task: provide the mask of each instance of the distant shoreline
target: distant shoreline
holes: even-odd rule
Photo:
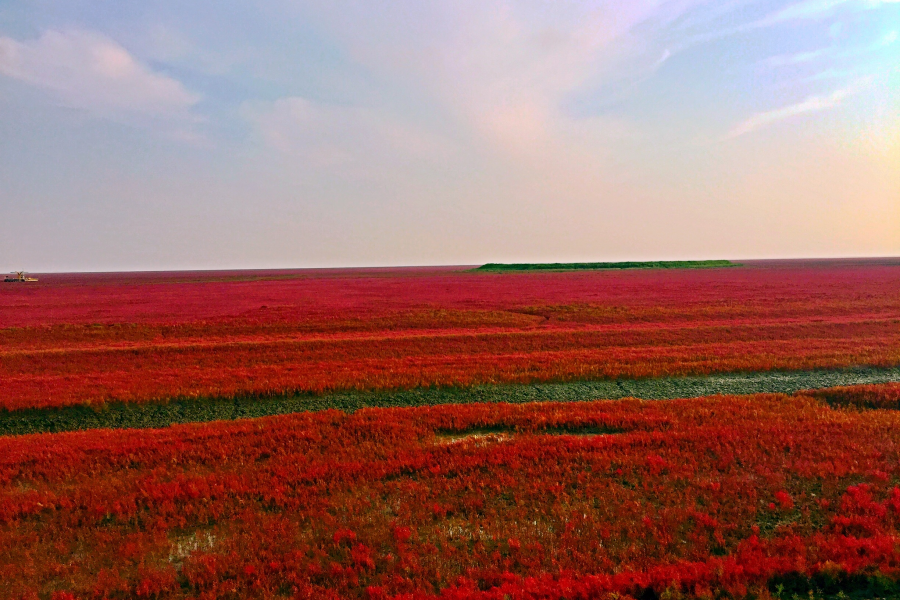
[[[627,269],[684,269],[707,268],[720,268],[742,266],[727,260],[701,260],[697,261],[636,261],[614,262],[576,263],[516,263],[512,264],[496,263],[488,263],[474,269],[473,271],[563,271],[582,270]]]

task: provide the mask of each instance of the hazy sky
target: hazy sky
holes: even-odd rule
[[[364,1],[2,0],[0,9],[0,269],[34,271],[443,264],[525,261],[900,255],[900,4],[897,0],[701,1],[572,1],[416,0]]]

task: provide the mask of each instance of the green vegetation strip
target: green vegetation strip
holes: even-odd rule
[[[478,267],[473,271],[524,271],[547,270],[557,271],[580,270],[625,269],[675,269],[698,268],[716,268],[740,266],[739,264],[726,260],[705,260],[701,261],[688,261],[606,262],[584,263],[533,263],[513,264],[489,263]]]
[[[383,392],[337,392],[320,395],[305,394],[279,397],[242,397],[226,399],[174,399],[168,402],[147,404],[111,403],[100,406],[76,406],[60,408],[0,411],[0,435],[14,435],[102,428],[155,428],[180,423],[238,419],[330,409],[353,411],[367,407],[402,407],[483,402],[521,403],[555,401],[582,401],[631,397],[656,400],[696,397],[717,394],[790,393],[806,389],[900,381],[900,367],[890,368],[862,368],[797,372],[770,372],[633,380],[481,385],[464,388],[429,388]]]

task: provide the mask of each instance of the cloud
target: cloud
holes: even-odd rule
[[[801,20],[815,20],[829,17],[840,9],[847,7],[862,9],[877,9],[883,5],[900,2],[900,0],[805,0],[788,6],[772,14],[756,24],[766,26],[790,21]]]
[[[553,146],[566,144],[559,132],[570,129],[573,118],[564,110],[571,95],[599,84],[607,73],[617,72],[620,77],[633,78],[660,65],[669,55],[661,49],[644,47],[647,31],[635,32],[640,28],[656,30],[674,21],[700,0],[679,1],[677,9],[651,0],[555,3],[552,10],[544,3],[495,0],[463,0],[447,3],[395,2],[386,7],[361,1],[348,6],[324,2],[319,10],[323,21],[348,50],[348,56],[372,71],[423,90],[446,114],[446,119],[459,125],[463,134],[471,134],[475,143],[513,157],[543,153]],[[654,54],[654,60],[636,70],[634,61]],[[382,36],[383,31],[404,33]]]
[[[773,23],[802,19],[817,19],[831,14],[840,7],[851,3],[855,3],[855,0],[803,0],[805,1],[790,5],[771,15],[766,21]]]
[[[812,62],[820,59],[828,55],[828,50],[824,49],[818,49],[818,50],[772,56],[761,61],[765,66],[774,68],[797,65]]]
[[[684,47],[688,47],[698,44],[718,40],[739,34],[744,34],[755,30],[805,21],[819,21],[826,20],[842,10],[848,10],[859,11],[880,9],[886,5],[900,3],[900,0],[803,0],[773,12],[759,19],[695,35],[690,37]],[[841,22],[836,22],[832,26],[841,27]]]
[[[8,37],[0,37],[0,74],[52,91],[68,106],[100,114],[120,113],[153,116],[186,116],[190,108],[199,101],[200,97],[189,91],[177,80],[152,70],[138,61],[123,47],[107,37],[97,33],[78,30],[58,31],[48,30],[35,40],[20,42]]]
[[[306,166],[313,168],[344,167],[353,166],[364,168],[389,161],[404,161],[445,157],[450,150],[445,140],[382,112],[362,107],[330,105],[301,97],[285,97],[272,102],[246,103],[242,108],[243,115],[252,123],[267,145],[285,154],[302,159]]]
[[[798,115],[823,111],[839,106],[845,99],[856,94],[867,84],[867,80],[861,80],[848,87],[837,90],[826,96],[811,96],[801,102],[768,111],[757,113],[735,126],[729,133],[727,138],[735,138]]]

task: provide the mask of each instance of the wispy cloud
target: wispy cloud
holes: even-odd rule
[[[856,12],[883,8],[885,5],[900,3],[900,0],[803,0],[784,7],[758,19],[707,31],[690,36],[683,44],[684,48],[766,28],[804,21],[823,21],[843,10]]]
[[[883,5],[900,2],[900,0],[805,0],[790,5],[774,13],[760,21],[756,25],[770,25],[797,20],[815,20],[829,17],[842,8],[869,9],[878,8]]]
[[[803,0],[805,1],[790,5],[780,10],[768,17],[765,21],[769,23],[773,23],[803,19],[817,19],[829,15],[842,6],[853,3],[858,3],[858,0]]]
[[[811,96],[800,102],[772,110],[754,114],[731,129],[727,137],[729,139],[738,137],[787,119],[804,114],[824,111],[838,106],[846,99],[860,92],[867,84],[869,80],[860,80],[852,85],[835,91],[825,96],[817,95]]]
[[[330,105],[299,97],[285,97],[275,101],[246,103],[242,108],[242,113],[253,125],[266,144],[282,153],[297,158],[307,167],[314,169],[335,167],[362,170],[372,169],[387,162],[399,163],[431,158],[439,160],[446,158],[449,146],[440,138],[384,113],[361,107]]]
[[[828,55],[828,50],[824,49],[772,56],[760,62],[765,66],[775,68],[808,63],[818,60]]]
[[[349,55],[372,71],[401,77],[438,100],[442,108],[483,146],[516,157],[542,154],[560,143],[572,120],[563,108],[569,96],[586,86],[592,86],[613,70],[623,77],[634,77],[634,63],[643,62],[642,72],[657,68],[671,56],[672,50],[655,49],[640,28],[658,29],[673,21],[702,0],[689,0],[661,9],[657,2],[645,0],[622,3],[610,1],[559,3],[552,10],[542,3],[510,2],[502,0],[464,0],[448,3],[395,2],[388,8],[372,8],[371,3],[357,2],[352,10],[325,2],[320,11],[349,50]],[[382,31],[404,31],[404,35],[386,38],[372,34]],[[650,63],[647,53],[659,51],[659,58]]]
[[[189,110],[201,97],[189,91],[178,81],[173,78],[154,71],[137,60],[124,48],[113,40],[101,34],[79,30],[58,31],[48,30],[36,39],[22,42],[6,37],[0,37],[0,74],[46,89],[53,91],[64,104],[98,114],[120,113],[156,116],[186,116]]]

